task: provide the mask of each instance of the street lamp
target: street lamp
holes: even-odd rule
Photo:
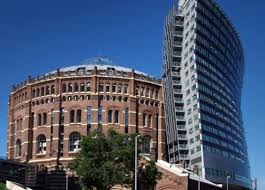
[[[140,135],[137,135],[135,138],[135,190],[137,190],[137,156],[138,142],[138,137],[140,137]]]
[[[230,177],[231,176],[227,175],[226,180],[227,190],[229,190],[228,183],[228,179],[229,181]]]

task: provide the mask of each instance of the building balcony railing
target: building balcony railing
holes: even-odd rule
[[[177,125],[177,128],[181,130],[186,130],[186,129],[185,125]]]
[[[173,55],[176,56],[182,57],[181,56],[181,52],[179,51],[173,51]]]
[[[175,30],[174,35],[179,36],[183,36],[183,32],[181,31],[176,31]]]
[[[179,144],[179,149],[187,149],[187,147],[188,149],[187,144]]]
[[[182,159],[188,159],[188,155],[186,154],[179,154],[179,158]]]
[[[174,89],[173,92],[176,93],[182,93],[182,90],[180,89]],[[178,84],[180,84],[179,82]]]
[[[178,138],[181,139],[182,139],[186,140],[187,136],[182,134],[178,134]]]
[[[172,71],[172,75],[175,76],[180,76],[180,72]]]
[[[182,46],[182,42],[180,41],[174,41],[174,45],[177,46]]]
[[[173,62],[173,66],[178,67],[182,66],[181,65],[181,63],[179,62]]]
[[[184,22],[182,21],[177,21],[176,20],[175,25],[182,26],[183,26]]]
[[[181,98],[175,98],[175,100],[174,98],[175,102],[179,103],[183,103],[183,99]],[[179,115],[179,117],[180,117],[180,116]]]

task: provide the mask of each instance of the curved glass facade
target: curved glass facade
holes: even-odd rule
[[[251,184],[246,142],[242,119],[241,108],[241,91],[243,79],[244,65],[244,60],[243,49],[239,37],[232,24],[216,3],[212,0],[187,0],[185,1],[180,1],[178,8],[174,7],[168,16],[165,24],[164,45],[164,56],[163,73],[165,104],[167,136],[168,145],[169,161],[173,163],[185,163],[186,167],[197,168],[201,176],[217,183],[226,183],[226,179],[229,174],[229,184],[239,186],[251,188]]]

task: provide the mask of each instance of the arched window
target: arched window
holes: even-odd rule
[[[142,123],[143,122],[142,124],[145,128],[146,126],[146,115],[147,117],[146,113],[143,113]]]
[[[53,84],[51,87],[51,94],[55,94],[55,86]]]
[[[85,87],[84,83],[81,83],[80,87],[80,91],[83,92],[85,91]]]
[[[70,113],[70,123],[74,123],[75,117],[75,110],[71,110]]]
[[[74,86],[74,92],[78,92],[79,91],[79,87],[78,83],[75,83]]]
[[[44,87],[42,87],[41,90],[41,96],[44,96]]]
[[[105,84],[101,83],[99,85],[99,92],[103,92],[104,90],[104,85]]]
[[[122,93],[122,84],[119,84],[117,89],[118,93]]]
[[[108,123],[112,123],[112,110],[108,110]]]
[[[91,83],[88,82],[86,85],[86,91],[89,92],[91,91]]]
[[[151,89],[150,94],[150,98],[153,98],[154,91],[155,90]]]
[[[66,93],[66,84],[64,82],[62,85],[62,93]]]
[[[149,97],[150,93],[149,95],[150,89],[148,87],[145,92],[145,96],[148,97]]]
[[[46,86],[46,95],[49,95],[50,93],[50,87],[48,86]]]
[[[119,110],[115,110],[114,119],[116,120],[114,120],[116,124],[119,123]]]
[[[108,92],[110,92],[110,83],[107,83],[105,87],[105,91]]]
[[[159,97],[159,93],[157,89],[155,92],[155,99],[158,99]]]
[[[135,95],[139,95],[139,86],[136,86],[135,91]]]
[[[43,125],[47,125],[47,113],[43,113]]]
[[[80,142],[81,138],[80,133],[76,132],[72,132],[69,137],[69,151],[71,151],[78,152],[76,151],[80,150]]]
[[[37,117],[37,125],[40,126],[41,126],[42,122],[41,123],[42,120],[40,112]]]
[[[35,98],[36,96],[36,95],[35,92],[36,94],[35,90],[35,88],[32,92],[32,97]]]
[[[128,85],[124,85],[123,88],[123,93],[126,94],[128,93]]]
[[[143,152],[145,154],[150,154],[151,146],[151,137],[149,136],[144,136]]]
[[[40,95],[40,90],[41,89],[37,88],[36,97],[39,97]]]
[[[112,92],[115,93],[116,91],[116,86],[115,82],[112,86]]]
[[[145,89],[146,88],[142,87],[140,89],[140,96],[144,96],[144,93]]]
[[[72,92],[73,91],[72,86],[72,84],[70,82],[68,85],[68,92]]]
[[[16,157],[20,157],[21,155],[21,141],[19,138],[16,142]]]
[[[148,127],[151,128],[152,126],[152,114],[149,114],[148,117]]]
[[[46,139],[45,135],[42,134],[38,136],[37,139],[37,153],[40,154],[46,154]]]

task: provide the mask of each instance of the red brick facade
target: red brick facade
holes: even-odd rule
[[[90,70],[83,68],[76,68],[75,70],[63,71],[57,70],[57,71],[38,78],[30,78],[21,85],[14,87],[9,99],[7,141],[7,159],[13,159],[45,166],[49,168],[66,164],[74,157],[77,144],[72,143],[76,134],[85,135],[97,128],[101,122],[104,131],[111,127],[121,133],[133,133],[138,132],[142,135],[150,139],[150,149],[154,152],[158,159],[165,159],[166,140],[163,108],[162,85],[160,81],[135,71],[126,69],[124,72],[120,67],[115,67],[103,69],[99,66],[95,66]]]

